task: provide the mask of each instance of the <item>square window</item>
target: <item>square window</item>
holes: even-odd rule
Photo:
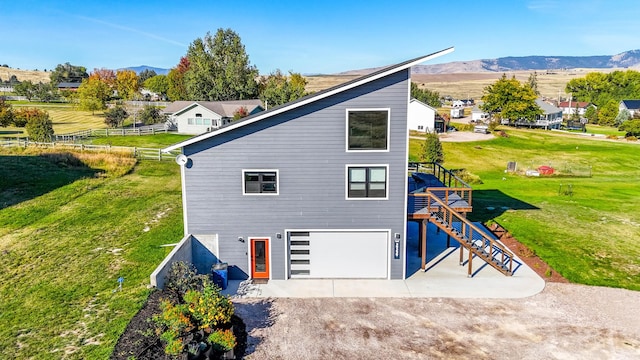
[[[388,150],[389,110],[349,110],[347,113],[347,151],[354,151],[365,150],[384,151]]]
[[[387,198],[387,166],[354,166],[348,168],[348,175],[347,198]]]

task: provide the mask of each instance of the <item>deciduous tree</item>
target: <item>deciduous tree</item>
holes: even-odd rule
[[[598,124],[602,125],[613,126],[615,123],[616,116],[618,115],[618,102],[614,100],[611,100],[606,103],[599,109],[598,116]]]
[[[30,80],[26,80],[19,83],[13,86],[14,93],[19,96],[23,96],[27,98],[28,101],[31,101],[34,96],[36,91],[36,87]]]
[[[166,75],[157,75],[150,78],[145,81],[143,87],[155,93],[164,95],[168,95],[169,83]]]
[[[2,127],[6,127],[13,123],[13,110],[11,104],[7,103],[3,97],[0,97],[0,126]]]
[[[66,82],[80,83],[84,79],[88,77],[88,75],[85,67],[72,65],[68,62],[64,64],[58,64],[54,70],[50,72],[50,77],[51,83],[57,86],[59,83]]]
[[[147,125],[159,123],[166,121],[166,116],[162,112],[159,107],[149,105],[145,105],[141,111],[137,115],[138,120]]]
[[[482,97],[483,103],[480,107],[482,110],[491,114],[498,114],[500,118],[514,120],[525,119],[529,121],[534,121],[537,115],[544,113],[535,102],[536,96],[535,92],[526,84],[522,84],[513,77],[509,80],[504,73],[501,78],[494,83],[484,88]]]
[[[124,121],[129,115],[126,110],[123,106],[118,105],[104,112],[105,118],[105,122],[108,126],[113,127],[117,127],[121,126]]]
[[[215,101],[249,99],[258,97],[258,87],[255,80],[258,74],[256,67],[249,64],[249,58],[238,34],[230,29],[218,29],[214,37],[208,32],[204,39],[198,38],[191,43],[187,52],[190,65],[189,69],[185,74],[185,81],[188,97],[192,100],[204,100]]]
[[[97,77],[90,77],[84,80],[77,91],[80,108],[83,110],[95,112],[97,110],[101,110],[105,108],[105,104],[111,94],[111,89],[106,83]]]
[[[123,99],[128,100],[132,99],[135,94],[139,88],[139,82],[138,77],[134,71],[130,70],[118,70],[116,74],[115,85],[115,89],[117,90],[118,96]]]
[[[262,76],[258,82],[259,88],[259,97],[266,106],[271,107],[277,106],[297,99],[305,95],[306,80],[298,73],[289,72],[289,76],[285,75],[278,69],[267,76]]]
[[[181,57],[179,64],[175,68],[171,69],[167,77],[168,86],[167,90],[167,94],[170,99],[174,101],[184,100],[188,99],[187,89],[185,81],[185,74],[188,70],[190,66],[189,58],[185,57]]]
[[[51,120],[49,116],[48,112],[35,108],[33,109],[27,109],[23,114],[27,116],[26,131],[31,139],[37,142],[46,142],[51,141],[54,133]]]

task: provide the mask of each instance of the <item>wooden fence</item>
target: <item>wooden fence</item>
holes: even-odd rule
[[[181,153],[181,150],[174,150],[164,154],[161,149],[153,148],[147,148],[105,145],[100,145],[80,144],[53,142],[49,143],[43,142],[34,142],[27,139],[6,139],[1,141],[0,142],[0,147],[21,147],[25,148],[31,146],[48,148],[71,149],[78,151],[86,151],[127,153],[139,159],[158,160],[158,161],[167,160],[172,160]]]
[[[54,134],[54,141],[73,142],[86,138],[91,137],[125,136],[134,135],[138,136],[143,135],[154,135],[160,133],[167,133],[171,130],[150,126],[144,126],[146,127],[132,128],[112,128],[83,130],[71,133],[61,134]]]

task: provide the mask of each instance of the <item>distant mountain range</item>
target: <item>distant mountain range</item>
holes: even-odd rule
[[[139,65],[141,66],[128,67],[124,69],[128,70],[132,70],[136,72],[136,74],[140,74],[142,71],[147,70],[153,70],[158,75],[167,75],[169,71],[169,69],[160,68],[144,65]]]
[[[491,59],[452,62],[448,63],[431,65],[419,65],[412,67],[412,74],[440,74],[463,73],[496,72],[522,71],[533,70],[539,71],[582,68],[604,69],[621,68],[633,68],[640,69],[640,50],[631,50],[615,55],[583,56],[538,56],[506,57]],[[381,68],[371,68],[344,72],[336,75],[365,75]]]

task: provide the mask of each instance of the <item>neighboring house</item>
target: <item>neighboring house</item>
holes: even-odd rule
[[[621,111],[625,109],[629,111],[630,116],[633,117],[635,113],[640,113],[640,100],[621,100],[619,106],[619,111]]]
[[[546,102],[539,98],[534,101],[543,111],[543,115],[538,115],[534,121],[529,121],[525,119],[512,120],[508,119],[502,119],[500,123],[504,125],[534,127],[541,127],[545,129],[559,129],[562,124],[562,110],[559,108]]]
[[[436,109],[416,99],[412,98],[409,103],[408,114],[408,124],[409,130],[413,130],[423,132],[431,132],[435,130],[437,132],[444,132],[444,119],[438,114]]]
[[[588,108],[589,107],[594,105],[588,102],[564,101],[563,101],[558,104],[558,108],[562,109],[562,113],[568,117],[572,115],[576,114],[576,109],[578,115],[583,116]]]
[[[199,248],[182,253],[187,260],[205,248],[213,254],[210,260],[229,263],[229,279],[356,278],[405,279],[409,184],[407,179],[410,70],[412,66],[451,51],[449,49],[385,68],[370,74],[237,121],[212,132],[203,134],[165,148],[165,152],[182,148],[183,154],[176,160],[181,164],[185,242],[197,240]]]
[[[489,113],[485,112],[479,108],[479,105],[475,105],[472,110],[471,115],[471,120],[475,122],[484,122],[489,121],[490,115]]]
[[[232,121],[235,113],[241,108],[245,107],[249,116],[263,111],[262,102],[257,100],[217,101],[176,101],[163,109],[163,113],[169,116],[169,121],[176,126],[179,133],[196,135],[212,131],[225,125]]]
[[[62,82],[57,85],[57,89],[60,91],[77,91],[81,83],[73,82]]]

